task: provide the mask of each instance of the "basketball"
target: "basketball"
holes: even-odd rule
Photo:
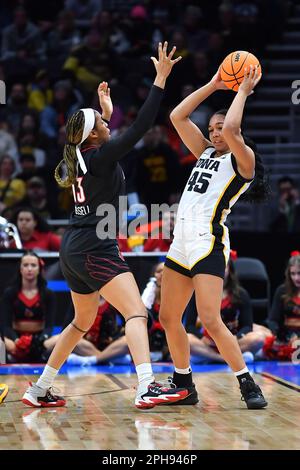
[[[252,53],[245,51],[235,51],[226,56],[221,65],[221,77],[226,86],[236,92],[238,91],[240,85],[243,80],[244,76],[244,71],[245,67],[254,66],[258,65],[259,71],[261,73],[261,67],[259,61]]]

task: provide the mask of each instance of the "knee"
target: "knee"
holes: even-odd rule
[[[171,314],[170,316],[170,310],[169,310],[162,307],[160,308],[159,317],[159,321],[165,330],[166,329],[170,328],[170,326],[174,325],[174,320],[176,323],[175,317],[173,318]]]
[[[201,322],[204,327],[209,333],[211,335],[217,333],[224,324],[219,314],[217,316],[216,313],[212,311],[210,313],[209,310],[206,314],[201,316]]]
[[[143,320],[142,316],[143,317],[147,320],[148,320],[148,313],[144,305],[143,304],[139,304],[141,305],[137,306],[129,312],[124,313],[123,315],[125,322],[125,323],[132,318],[136,318],[142,320]]]
[[[266,334],[259,332],[256,333],[254,332],[248,334],[251,335],[250,340],[251,344],[252,342],[252,347],[256,349],[256,348],[259,349],[263,346],[265,339]]]
[[[95,320],[95,316],[93,317],[75,316],[74,320],[72,322],[74,326],[83,331],[82,332],[82,333],[87,332],[92,326]]]

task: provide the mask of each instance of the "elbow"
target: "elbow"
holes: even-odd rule
[[[175,108],[170,114],[170,119],[173,124],[179,122],[179,121],[183,121],[189,118],[187,117],[189,116],[185,116],[181,113]]]
[[[176,111],[176,107],[170,114],[170,119],[173,124],[178,118],[178,113]]]
[[[241,131],[239,126],[238,126],[233,123],[224,123],[223,127],[222,128],[222,133],[226,139],[226,136],[233,136],[231,135],[237,136],[241,135]]]

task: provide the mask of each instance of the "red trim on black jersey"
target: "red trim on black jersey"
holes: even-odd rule
[[[95,145],[91,145],[93,146],[90,146],[80,149],[81,153],[84,152],[88,151],[89,150],[94,148],[98,148],[99,147]]]
[[[23,302],[25,306],[29,308],[33,307],[36,303],[40,301],[40,294],[38,293],[32,298],[30,298],[26,297],[24,293],[21,290],[18,294],[18,298]]]

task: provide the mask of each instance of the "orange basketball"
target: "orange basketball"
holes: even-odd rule
[[[236,92],[238,89],[240,84],[243,80],[245,67],[254,66],[258,65],[259,69],[259,72],[261,72],[261,68],[260,64],[258,60],[253,54],[246,51],[235,51],[226,56],[221,65],[221,77],[226,86]]]

